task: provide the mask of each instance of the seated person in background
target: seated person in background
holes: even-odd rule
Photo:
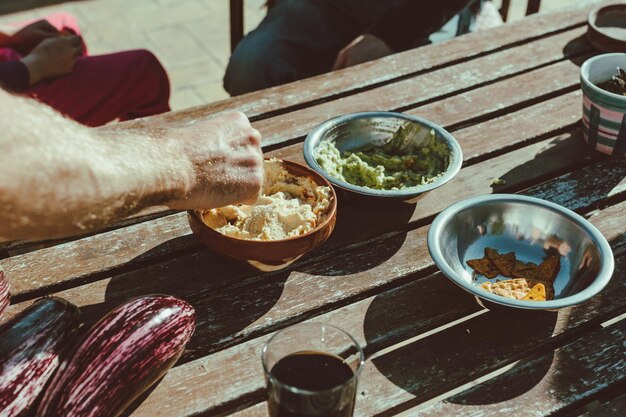
[[[88,56],[77,25],[73,17],[67,14],[60,13],[26,25],[0,27],[0,86],[10,91],[29,96],[49,105],[67,116],[88,126],[100,126],[116,119],[125,120],[152,115],[169,111],[169,82],[166,72],[154,55],[147,50],[133,50],[97,56]]]
[[[9,94],[0,89],[0,125],[3,131],[0,143],[0,240],[38,239],[59,237],[82,233],[122,219],[151,206],[166,206],[178,210],[213,208],[241,202],[248,204],[257,200],[263,181],[263,162],[259,133],[251,127],[245,115],[235,112],[217,114],[213,118],[184,127],[160,128],[156,131],[127,131],[117,128],[91,129],[63,117],[52,109],[33,100]]]
[[[224,87],[232,96],[289,82],[368,61],[435,41],[442,40],[468,32],[474,16],[484,0],[278,0],[258,27],[244,38],[235,49],[228,65],[224,79]]]

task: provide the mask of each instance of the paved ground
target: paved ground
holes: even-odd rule
[[[157,55],[169,73],[172,85],[171,107],[175,110],[214,101],[228,96],[222,87],[222,78],[229,56],[229,2],[225,0],[85,0],[65,3],[7,15],[0,16],[0,22],[17,21],[41,17],[57,11],[68,11],[78,18],[91,54],[99,54],[127,49],[140,48],[149,49]],[[246,0],[245,21],[247,30],[255,27],[265,14],[264,0]],[[522,0],[512,0],[509,21],[523,18],[526,2]],[[577,0],[543,0],[541,10],[549,10],[573,3]]]

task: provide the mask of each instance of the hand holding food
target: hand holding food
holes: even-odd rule
[[[182,193],[168,202],[168,206],[174,209],[206,209],[225,206],[233,203],[254,202],[260,193],[263,179],[263,159],[260,145],[261,139],[259,132],[251,126],[245,115],[239,112],[221,113],[211,119],[181,128],[172,129],[167,132],[166,140],[174,142],[184,158],[185,167],[180,168],[187,172],[187,180],[183,187]]]
[[[227,236],[250,240],[276,240],[301,235],[312,231],[323,221],[330,205],[331,194],[329,187],[317,185],[312,179],[305,177],[300,177],[290,174],[276,158],[265,162],[264,183],[261,196],[254,205],[231,205],[215,209],[207,210],[202,213],[202,220],[211,228]]]

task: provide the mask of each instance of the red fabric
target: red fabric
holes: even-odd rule
[[[78,58],[72,73],[52,80],[44,81],[26,89],[23,93],[51,106],[71,118],[89,126],[99,126],[116,119],[125,120],[157,114],[169,111],[170,86],[166,72],[156,57],[147,50],[133,50],[97,56],[86,56],[85,46],[85,56]],[[59,30],[70,30],[80,35],[80,30],[73,17],[65,13],[60,13],[45,18]],[[22,57],[15,51],[5,48],[0,48],[0,60],[18,60]]]
[[[71,74],[48,81],[41,82],[25,90],[25,93],[47,104],[73,119],[90,126],[99,126],[115,119],[126,120],[165,112],[170,110],[168,103],[170,91],[167,74],[156,58],[150,52],[143,50],[134,50],[105,55],[79,58]]]

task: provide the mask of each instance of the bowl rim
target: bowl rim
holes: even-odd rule
[[[626,104],[626,96],[616,94],[605,90],[599,87],[589,80],[587,73],[590,73],[589,68],[594,62],[599,61],[603,59],[616,57],[620,57],[626,59],[626,53],[615,52],[617,53],[606,53],[594,56],[588,59],[581,65],[580,70],[580,75],[581,79],[586,86],[598,94],[613,98]]]
[[[439,187],[447,183],[460,171],[463,161],[463,155],[461,147],[453,135],[439,125],[421,117],[396,112],[376,111],[366,111],[346,114],[332,118],[318,125],[310,131],[305,140],[303,146],[304,159],[310,168],[317,172],[334,185],[345,190],[368,196],[388,198],[410,198]],[[398,190],[380,190],[354,185],[336,178],[327,173],[315,160],[313,142],[320,143],[322,134],[333,127],[351,120],[374,118],[396,118],[423,125],[435,130],[439,136],[445,140],[450,150],[451,157],[448,168],[444,174],[429,184]]]
[[[198,213],[198,210],[189,210],[186,212],[201,224],[201,225],[208,233],[213,235],[217,238],[221,238],[237,242],[245,242],[251,246],[261,245],[265,247],[269,245],[279,245],[291,242],[299,239],[306,238],[313,234],[318,232],[326,227],[336,216],[338,203],[336,193],[334,189],[327,179],[306,165],[291,161],[280,159],[281,163],[287,163],[305,169],[310,175],[319,179],[323,182],[325,187],[329,187],[331,196],[330,200],[331,202],[325,219],[312,230],[304,234],[290,237],[284,239],[270,240],[259,240],[243,239],[225,235],[217,231],[209,226],[202,220],[202,216]],[[273,158],[265,158],[264,161],[272,159]]]
[[[432,223],[428,232],[427,245],[432,259],[446,277],[475,296],[502,305],[532,310],[552,310],[579,304],[598,294],[608,283],[613,275],[614,267],[614,258],[612,250],[606,239],[595,226],[578,214],[560,205],[538,198],[514,194],[499,194],[497,195],[487,195],[469,198],[458,202],[448,207],[439,214]],[[598,248],[602,262],[600,270],[594,281],[584,290],[566,297],[547,301],[532,301],[511,299],[482,291],[478,291],[478,287],[459,278],[455,272],[444,258],[442,250],[436,237],[441,235],[442,228],[450,219],[461,211],[484,203],[506,203],[504,202],[528,204],[550,210],[564,216],[587,232]]]

